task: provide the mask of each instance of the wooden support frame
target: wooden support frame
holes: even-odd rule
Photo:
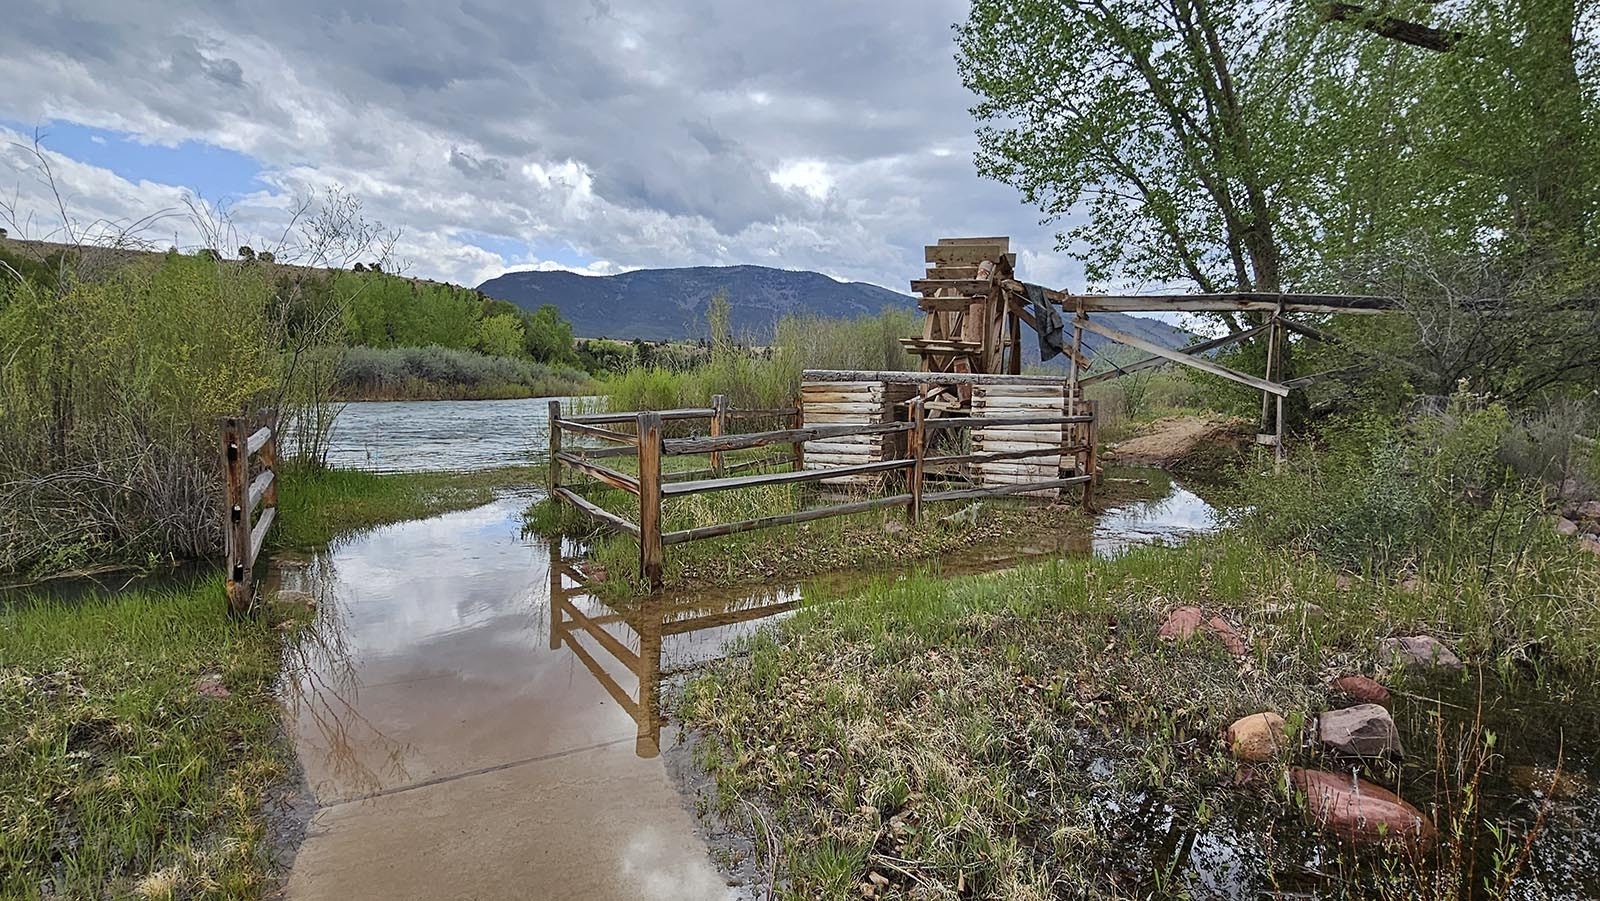
[[[1076,425],[1093,435],[1093,412],[1069,416],[1044,411],[1038,415],[929,417],[920,395],[907,400],[908,421],[803,426],[803,405],[792,410],[794,428],[745,434],[720,432],[706,437],[665,439],[659,412],[633,413],[636,430],[633,447],[601,449],[610,457],[629,451],[637,455],[638,474],[634,476],[596,463],[580,449],[567,449],[562,432],[586,434],[595,427],[562,418],[559,402],[550,402],[551,450],[550,494],[555,500],[573,505],[602,526],[635,536],[639,544],[640,574],[653,592],[661,589],[666,546],[887,508],[904,507],[912,522],[920,521],[926,502],[1027,493],[1092,482],[1093,469],[1080,468],[1071,478],[1027,481],[928,494],[924,490],[929,476],[928,465],[1048,457],[1079,451],[1092,461],[1094,450],[1071,446],[996,450],[972,454],[930,457],[927,452],[932,431],[965,428],[1025,429],[1028,425]],[[769,485],[805,484],[906,470],[903,492],[733,522],[666,532],[662,504],[671,498]],[[789,444],[794,471],[731,476],[727,464],[706,471],[710,478],[685,478],[686,473],[674,473],[680,481],[671,481],[662,464],[665,456],[721,454],[732,450]],[[904,453],[890,459],[806,469],[803,442],[829,438],[888,436],[907,433]],[[639,497],[638,523],[604,509],[561,482],[563,467]],[[1031,398],[1028,388],[1061,390],[1060,379],[1023,379],[1015,382]],[[740,417],[722,401],[713,406],[724,424]]]
[[[1124,344],[1180,364],[1277,395],[1287,395],[1290,389],[1284,385],[1234,370],[1201,357],[1191,356],[1180,351],[1166,348],[1141,338],[1095,322],[1086,316],[1083,323],[1084,328],[1118,343]]]
[[[1168,357],[1157,355],[1150,355],[1129,364],[1118,366],[1109,371],[1081,378],[1078,384],[1085,386],[1112,379],[1149,368],[1165,365],[1172,362]],[[1253,338],[1267,331],[1269,327],[1262,325],[1177,349],[1181,353],[1192,356]]]
[[[223,518],[226,558],[225,595],[230,614],[245,615],[256,607],[254,569],[278,513],[278,462],[276,432],[273,424],[251,429],[247,417],[226,417],[220,421],[221,459],[224,477],[224,503]],[[265,417],[269,423],[275,423],[275,415]],[[252,461],[257,473],[252,477]]]

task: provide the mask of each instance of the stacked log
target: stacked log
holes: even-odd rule
[[[1075,468],[1075,458],[1062,456],[1062,447],[1074,443],[1071,426],[1060,424],[1038,425],[996,425],[973,429],[973,452],[1011,452],[1038,449],[1038,457],[978,462],[973,465],[979,484],[987,486],[1059,479],[1063,471]],[[973,415],[983,417],[1016,417],[1067,412],[1067,385],[978,385],[974,387]],[[1053,488],[1026,494],[1056,498],[1060,489]]]
[[[897,421],[905,403],[914,395],[915,386],[907,384],[889,384],[879,381],[847,382],[808,382],[802,385],[800,402],[805,426],[851,424],[877,424]],[[876,462],[904,457],[904,433],[854,436],[806,442],[804,446],[805,468],[811,470]],[[883,477],[880,473],[824,480],[825,484],[875,486],[881,484]]]

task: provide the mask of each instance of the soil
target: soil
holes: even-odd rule
[[[1250,441],[1249,426],[1241,419],[1215,416],[1182,415],[1155,421],[1142,428],[1138,436],[1111,446],[1105,456],[1121,465],[1145,466],[1174,470],[1200,470],[1214,468],[1220,463],[1237,459]]]

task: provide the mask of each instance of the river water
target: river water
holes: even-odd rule
[[[389,472],[481,469],[537,462],[548,449],[548,405],[552,397],[515,400],[352,402],[343,405],[329,436],[328,466]],[[555,398],[567,409],[588,410],[599,406],[596,398]]]

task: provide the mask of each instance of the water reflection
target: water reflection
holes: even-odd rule
[[[719,597],[702,593],[695,596],[664,595],[609,605],[596,599],[588,590],[588,578],[567,560],[559,543],[551,543],[549,568],[551,605],[549,648],[567,648],[637,725],[636,754],[645,759],[659,755],[663,719],[658,706],[662,679],[685,667],[716,657],[731,639],[751,631],[758,621],[794,611],[801,597],[797,588],[786,588]],[[626,670],[628,677],[619,677],[617,669]]]

